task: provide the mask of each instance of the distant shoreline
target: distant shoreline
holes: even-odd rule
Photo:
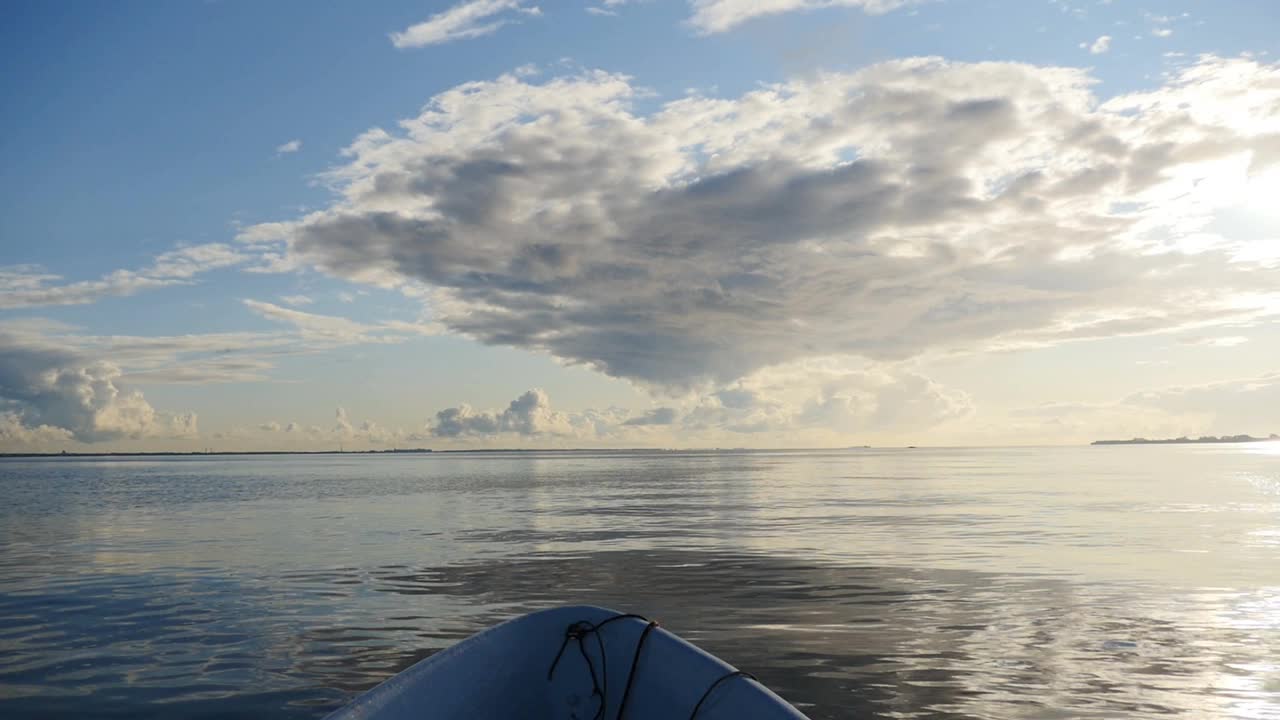
[[[760,452],[777,452],[777,449],[741,448],[510,448],[433,449],[422,449],[289,451],[285,450],[250,451],[179,451],[85,452],[9,453],[0,453],[0,458],[64,458],[125,457],[205,457],[232,456],[350,455],[480,454],[489,453],[573,453],[594,452],[617,453],[677,453],[682,452],[732,454]],[[826,448],[786,449],[797,451],[830,451],[852,449],[871,449],[868,447],[856,448]]]
[[[702,453],[727,454],[743,454],[781,452],[836,452],[854,450],[974,449],[1020,447],[1081,447],[1076,445],[975,446],[885,446],[877,447],[864,445],[826,448],[592,448],[490,448],[444,449],[420,448],[373,450],[294,450],[192,451],[67,452],[42,452],[0,453],[0,459],[93,458],[153,458],[176,457],[383,455],[523,454],[620,453],[641,454]],[[1127,445],[1209,444],[1280,441],[1280,436],[1258,437],[1238,436],[1156,439],[1136,438],[1124,440],[1099,440],[1091,442],[1092,446]]]
[[[351,451],[335,450],[295,451],[280,450],[264,451],[144,451],[122,452],[78,452],[22,453],[0,453],[0,458],[43,458],[76,457],[80,458],[93,457],[181,457],[253,455],[258,456],[289,455],[327,455],[402,454],[427,454],[435,452],[450,452],[427,449],[415,449],[403,450],[393,449],[391,450],[355,450]]]
[[[1162,439],[1135,438],[1126,440],[1098,440],[1091,443],[1091,445],[1135,445],[1162,444],[1213,444],[1263,442],[1280,440],[1280,436],[1273,434],[1269,437],[1255,437],[1247,435],[1223,436],[1202,436],[1198,438],[1185,437]]]

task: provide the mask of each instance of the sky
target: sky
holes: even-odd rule
[[[800,447],[1073,444],[1100,438],[1280,432],[1280,60],[1275,53],[1280,4],[1264,0],[491,0],[342,3],[230,1],[64,3],[8,2],[0,42],[0,452],[539,447]]]

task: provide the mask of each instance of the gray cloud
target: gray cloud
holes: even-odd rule
[[[464,86],[437,97],[400,137],[372,130],[350,147],[352,162],[328,176],[344,197],[331,208],[295,221],[251,228],[245,235],[257,243],[284,241],[292,260],[359,282],[428,284],[429,305],[442,326],[486,343],[537,350],[647,384],[676,389],[729,383],[764,368],[815,356],[846,355],[891,362],[927,351],[1050,343],[1079,338],[1257,321],[1276,307],[1258,295],[1274,291],[1258,263],[1232,261],[1239,249],[1221,237],[1193,257],[1179,249],[1183,238],[1202,233],[1213,203],[1173,201],[1210,161],[1265,156],[1280,129],[1280,69],[1253,61],[1208,58],[1158,90],[1099,102],[1084,71],[1003,63],[963,64],[916,58],[769,88],[736,99],[684,98],[642,117],[632,110],[636,90],[622,77],[599,73],[531,85],[514,76]],[[459,433],[496,421],[481,414],[457,425]]]
[[[1219,434],[1262,433],[1280,433],[1280,371],[1251,378],[1243,378],[1199,385],[1171,387],[1131,394],[1123,400],[1124,405],[1156,409],[1170,413],[1202,413],[1210,418],[1205,430]],[[1184,431],[1199,431],[1196,427]]]
[[[7,425],[25,428],[28,434],[63,431],[69,437],[82,442],[94,442],[124,438],[192,436],[197,431],[195,414],[174,415],[156,411],[139,392],[128,390],[117,385],[122,372],[112,364],[91,359],[65,349],[32,343],[12,334],[0,334],[0,407]],[[5,435],[9,441],[23,441],[22,433],[12,429]]]
[[[0,448],[11,451],[47,452],[65,447],[67,443],[73,440],[72,434],[65,429],[44,425],[29,427],[23,423],[20,415],[10,412],[0,412]]]
[[[404,342],[409,336],[433,334],[435,330],[431,326],[401,321],[389,321],[377,324],[367,324],[342,317],[305,312],[261,301],[243,300],[244,305],[256,314],[267,319],[293,326],[301,339],[315,346],[332,346],[367,343],[376,344]]]
[[[622,424],[626,426],[666,426],[675,424],[678,417],[678,412],[675,408],[667,407],[661,407],[649,411],[642,415],[625,420]]]
[[[106,297],[129,296],[145,290],[190,283],[197,274],[242,264],[251,258],[241,250],[221,243],[212,243],[174,249],[155,257],[151,265],[137,270],[117,270],[96,280],[58,284],[62,277],[44,272],[40,267],[25,265],[0,268],[0,310],[45,306],[89,304]]]
[[[121,380],[137,384],[158,384],[201,385],[219,383],[261,382],[269,380],[274,363],[266,359],[249,356],[241,357],[219,357],[201,358],[188,356],[182,359],[171,358],[162,366],[149,369],[127,370]]]
[[[573,431],[567,415],[552,410],[547,394],[542,389],[532,389],[512,401],[506,409],[500,412],[475,411],[467,404],[439,411],[431,430],[433,435],[444,438],[493,435],[509,433],[525,436],[552,435],[567,435]]]
[[[1263,436],[1280,432],[1280,417],[1275,409],[1280,406],[1280,372],[1197,385],[1164,387],[1133,393],[1117,401],[1097,403],[1075,402],[1052,403],[1014,410],[1011,415],[1014,419],[1013,426],[1031,437],[1051,439],[1058,442],[1125,438],[1142,436],[1152,438],[1181,436],[1250,434]]]
[[[292,327],[289,331],[211,333],[168,336],[79,335],[79,328],[39,318],[6,321],[0,325],[0,336],[21,347],[36,348],[73,359],[92,356],[112,366],[113,378],[128,384],[201,384],[269,381],[276,363],[281,357],[318,352],[345,345],[397,343],[438,331],[430,324],[398,320],[363,323],[340,317],[308,313],[263,302],[246,300],[245,307],[266,318]]]
[[[478,411],[466,404],[438,411],[430,432],[438,438],[491,437],[505,434],[549,438],[604,439],[644,443],[659,439],[670,444],[683,445],[714,442],[708,438],[724,433],[774,433],[778,438],[793,432],[816,430],[839,434],[925,429],[969,415],[973,409],[967,394],[943,387],[911,370],[887,367],[851,368],[836,359],[823,358],[770,368],[753,374],[718,392],[687,396],[679,407],[663,406],[638,414],[617,408],[571,412],[553,410],[546,392],[534,389],[517,398],[503,411]]]
[[[760,371],[702,399],[681,421],[687,430],[724,429],[732,432],[753,433],[814,429],[843,433],[889,432],[927,429],[948,421],[966,417],[974,410],[967,394],[942,386],[911,370],[887,366],[857,368],[829,358],[797,362]]]
[[[21,346],[51,349],[69,357],[93,357],[119,368],[124,374],[118,379],[129,384],[197,384],[231,382],[253,382],[266,380],[275,357],[305,351],[305,343],[297,337],[278,333],[236,332],[170,336],[99,336],[78,334],[79,328],[39,319],[17,320],[0,323],[0,335]]]
[[[615,407],[567,412],[553,409],[550,398],[544,390],[532,389],[522,394],[501,411],[479,411],[466,404],[438,411],[428,429],[433,437],[448,439],[475,438],[490,438],[504,435],[555,440],[573,439],[584,440],[616,439],[624,428],[641,425],[669,424],[675,421],[677,413],[674,409],[665,408],[634,418],[628,410]]]
[[[278,449],[285,447],[317,449],[382,449],[424,444],[430,441],[430,436],[422,432],[396,427],[388,427],[368,419],[356,422],[343,406],[335,409],[334,423],[328,430],[316,425],[307,425],[294,421],[286,423],[269,421],[250,426],[241,426],[214,433],[209,437],[235,443],[232,447],[250,449]]]

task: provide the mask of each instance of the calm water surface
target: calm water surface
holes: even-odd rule
[[[1280,718],[1280,446],[1268,445],[1040,449],[648,454],[606,453],[0,461],[0,717],[317,717],[400,669],[500,619],[552,604],[587,602],[647,614],[763,681],[814,718]]]

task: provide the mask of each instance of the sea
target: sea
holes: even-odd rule
[[[829,718],[1280,718],[1280,443],[1216,445],[742,452],[545,452],[0,459],[0,718],[319,718],[380,681],[481,629],[530,610],[583,602],[645,615],[758,678],[814,720]]]

